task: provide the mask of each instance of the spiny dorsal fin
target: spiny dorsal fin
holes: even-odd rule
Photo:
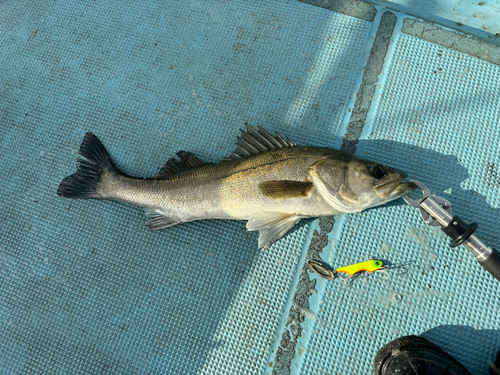
[[[237,159],[257,154],[263,152],[279,148],[297,146],[297,144],[286,138],[286,140],[277,133],[275,137],[259,126],[258,130],[247,124],[247,130],[241,130],[241,137],[238,137],[236,144],[236,149],[229,158],[224,158],[225,161]]]
[[[159,172],[155,178],[165,178],[170,176],[190,169],[207,165],[210,164],[200,159],[193,154],[189,152],[184,151],[180,151],[176,154],[181,160],[174,158],[169,159],[163,168]]]

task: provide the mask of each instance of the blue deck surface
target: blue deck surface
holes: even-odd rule
[[[302,223],[264,253],[257,248],[257,233],[246,231],[245,222],[215,221],[192,222],[153,233],[146,229],[143,210],[117,202],[61,200],[55,192],[62,179],[75,171],[79,145],[88,130],[99,136],[119,168],[133,176],[152,177],[178,150],[187,150],[210,162],[218,161],[231,152],[240,128],[246,123],[282,133],[301,145],[340,147],[376,28],[373,23],[290,0],[275,2],[172,1],[167,4],[152,2],[4,2],[0,4],[0,311],[0,374],[157,374],[277,374],[276,351],[286,326],[308,247],[318,232],[318,221]],[[407,266],[408,273],[391,272],[390,279],[357,280],[349,289],[336,280],[327,282],[311,275],[316,284],[289,372],[299,374],[368,374],[377,348],[403,334],[422,334],[461,360],[475,374],[484,374],[486,362],[500,349],[500,288],[465,249],[450,249],[440,230],[424,226],[416,211],[400,202],[355,215],[337,217],[322,258],[338,267],[376,256]],[[500,67],[396,31],[356,153],[403,170],[427,184],[435,194],[447,197],[463,220],[479,222],[478,236],[491,246],[500,248],[500,154],[497,147],[500,141]]]

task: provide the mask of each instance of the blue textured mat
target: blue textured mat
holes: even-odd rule
[[[231,151],[240,127],[246,122],[283,132],[301,144],[334,145],[359,74],[371,23],[295,2],[167,2],[20,2],[0,3],[0,174],[2,199],[0,203],[0,370],[1,374],[54,373],[80,373],[257,374],[268,368],[280,321],[287,318],[285,309],[308,235],[309,225],[300,226],[265,253],[257,250],[257,233],[247,233],[243,222],[212,221],[192,223],[153,233],[145,229],[143,210],[117,203],[61,200],[55,193],[61,180],[75,170],[76,153],[86,131],[97,133],[122,171],[137,176],[152,176],[178,149],[188,150],[209,161],[219,160]]]
[[[377,350],[392,339],[409,334],[423,335],[449,352],[475,374],[487,374],[487,360],[492,360],[500,349],[500,284],[483,269],[465,248],[448,248],[449,239],[438,229],[424,225],[416,210],[401,202],[336,220],[337,235],[329,253],[324,252],[324,259],[337,266],[352,264],[375,256],[397,264],[405,264],[408,272],[391,271],[388,281],[376,277],[357,281],[348,289],[338,280],[327,282],[318,279],[320,292],[313,297],[310,339],[300,344],[305,347],[300,374],[369,374]],[[500,225],[500,181],[498,177],[500,130],[499,124],[500,67],[404,34],[399,34],[390,50],[381,83],[381,91],[374,104],[358,148],[358,154],[407,171],[411,177],[424,182],[434,194],[449,199],[455,212],[468,223],[475,221],[479,223],[478,236],[490,246],[500,248],[498,229]]]
[[[178,149],[188,150],[209,161],[218,161],[232,150],[239,128],[247,123],[282,132],[300,144],[339,146],[370,43],[376,29],[368,22],[292,1],[272,2],[140,2],[49,3],[16,1],[0,3],[0,282],[0,374],[73,373],[261,374],[276,371],[275,355],[290,308],[306,252],[318,223],[303,223],[264,253],[257,249],[257,233],[247,233],[244,222],[210,221],[189,223],[156,233],[145,230],[143,210],[119,203],[63,200],[55,195],[59,182],[74,170],[79,144],[88,130],[98,134],[121,170],[136,176],[152,176]],[[356,281],[350,289],[337,281],[318,280],[289,372],[306,374],[369,374],[375,351],[390,340],[405,334],[421,334],[450,352],[476,374],[486,374],[486,363],[500,348],[500,288],[465,249],[449,249],[447,239],[438,229],[425,226],[415,210],[399,202],[356,215],[337,217],[323,258],[335,266],[359,262],[373,255],[407,267],[408,273],[392,271],[388,280],[377,278]],[[446,197],[465,222],[479,222],[478,236],[491,246],[500,248],[499,107],[500,67],[396,31],[357,153],[401,169],[427,184],[433,193]]]

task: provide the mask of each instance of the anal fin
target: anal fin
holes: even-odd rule
[[[145,209],[145,213],[146,217],[150,219],[146,222],[146,226],[151,230],[158,230],[168,228],[175,225],[183,223],[182,221],[177,218],[169,216],[159,211],[155,210]]]
[[[258,246],[264,250],[268,248],[273,243],[279,239],[289,231],[302,217],[292,213],[260,212],[259,212],[250,217],[247,223],[247,229],[250,231],[260,230]]]

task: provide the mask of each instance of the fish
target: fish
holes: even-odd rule
[[[347,213],[352,214],[393,201],[415,190],[416,186],[413,182],[403,182],[408,174],[343,151],[327,147],[301,146],[277,133],[273,136],[263,128],[248,126],[237,139],[235,151],[219,163],[209,163],[186,151],[180,151],[161,168],[157,175],[151,178],[133,178],[118,169],[99,138],[89,131],[85,136],[78,151],[83,158],[77,159],[77,172],[63,179],[56,192],[62,198],[107,200],[127,203],[142,207],[148,220],[145,225],[151,230],[158,230],[189,222],[208,219],[245,220],[247,231],[259,231],[258,247],[265,249],[282,237],[301,219]]]

